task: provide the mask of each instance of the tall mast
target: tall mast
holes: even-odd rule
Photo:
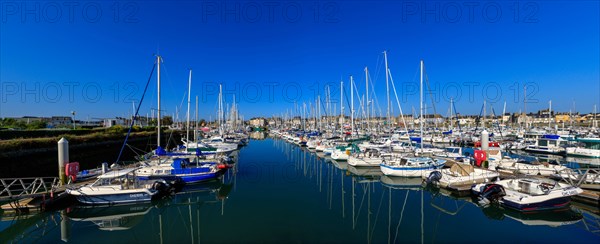
[[[157,130],[158,128],[157,135],[157,147],[160,147],[161,143],[161,96],[160,87],[161,89],[160,80],[160,70],[161,56],[157,55],[157,106]]]
[[[483,114],[482,125],[483,130],[485,130],[486,123],[485,123],[487,115],[486,110],[486,100],[484,100],[483,110]]]
[[[189,72],[188,85],[188,92],[187,116],[187,122],[186,135],[186,139],[189,143],[190,139],[189,136],[190,122],[190,118],[191,94],[191,83],[192,75],[192,71],[190,68]]]
[[[221,135],[223,134],[222,129],[223,112],[222,95],[222,84],[220,84],[219,87],[219,95],[218,100],[219,98],[218,105],[218,110],[219,108],[218,115],[219,119],[218,117],[219,134]]]
[[[506,102],[505,100],[503,108],[502,118],[503,120],[505,113],[506,115]]]
[[[351,98],[351,132],[355,131],[354,130],[354,88],[354,84],[352,75],[350,76]]]
[[[593,122],[594,128],[597,127],[597,122],[596,120],[597,108],[595,103],[594,107],[594,111]]]
[[[420,126],[420,136],[421,140],[420,144],[422,150],[423,148],[423,118],[424,120],[423,113],[423,69],[424,65],[423,60],[421,60],[420,65],[420,120],[419,118]]]
[[[330,126],[331,122],[330,119],[332,116],[330,102],[330,89],[328,84],[327,86],[326,103],[326,116],[327,116],[325,121],[326,123],[326,128]]]
[[[572,109],[570,109],[569,114],[570,125],[572,128],[572,121],[573,123],[572,114]]]
[[[320,95],[318,95],[317,98],[317,108],[318,124],[318,131],[321,131],[322,129],[322,123],[321,110],[321,106]]]
[[[390,103],[389,84],[389,73],[387,55],[387,51],[383,51],[384,55],[386,74],[386,87],[387,105],[387,121],[389,127],[390,119]]]
[[[550,99],[549,104],[549,109],[548,116],[549,120],[548,122],[548,126],[551,127],[552,113],[552,102]]]
[[[198,96],[196,96],[195,111],[195,118],[194,141],[198,142],[197,141],[198,127],[199,123],[198,118]]]
[[[370,117],[369,108],[369,90],[368,73],[368,67],[365,67],[364,71],[365,71],[366,92],[366,100],[365,105],[366,109],[367,127],[368,130],[369,128]]]
[[[231,108],[230,116],[232,121],[232,128],[230,129],[235,129],[235,128],[237,125],[237,110],[236,103],[235,94],[233,94],[233,102]]]
[[[343,81],[340,81],[340,109],[341,122],[340,127],[342,135],[343,133],[344,115],[343,97]]]
[[[303,131],[306,131],[306,104],[304,101],[303,106],[303,117],[302,119]]]
[[[524,89],[524,96],[523,100],[524,106],[525,122],[526,128],[528,127],[528,123],[527,108],[526,103],[527,105],[527,98],[526,87],[527,87],[525,84]]]
[[[454,128],[453,127],[453,99],[451,96],[450,105],[450,129]]]

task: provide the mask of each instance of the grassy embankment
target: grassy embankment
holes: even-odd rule
[[[110,141],[124,140],[127,130],[121,127],[113,127],[107,129],[80,131],[82,130],[64,131],[53,131],[49,132],[31,131],[11,131],[10,134],[11,139],[0,140],[0,154],[21,151],[49,149],[57,148],[57,141],[64,137],[68,140],[70,145],[80,145],[100,143]],[[156,134],[155,130],[147,129],[138,129],[133,130],[130,138],[143,137],[148,137]]]

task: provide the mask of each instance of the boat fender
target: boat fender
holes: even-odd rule
[[[77,162],[70,162],[65,165],[65,175],[72,181],[70,182],[75,182],[77,174],[78,174],[79,170],[79,163]]]
[[[485,151],[481,150],[476,150],[475,149],[474,154],[475,163],[477,167],[481,167],[484,160],[485,161],[487,158],[487,156]]]

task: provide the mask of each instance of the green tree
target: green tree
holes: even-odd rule
[[[0,120],[0,126],[9,127],[10,127],[14,126],[16,122],[15,119],[11,118],[2,118],[4,119]]]
[[[47,123],[42,121],[33,121],[26,125],[26,128],[29,130],[42,129],[47,127]]]
[[[27,124],[23,121],[16,121],[13,125],[14,128],[24,129],[27,128]]]
[[[166,126],[171,125],[173,124],[173,120],[171,116],[164,116],[161,121],[161,126]]]

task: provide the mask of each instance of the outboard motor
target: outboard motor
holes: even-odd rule
[[[496,184],[486,184],[481,187],[480,192],[478,199],[480,205],[487,205],[491,202],[496,201],[502,197],[506,195],[506,193],[503,187],[503,186]]]
[[[168,192],[172,194],[176,192],[179,192],[186,184],[184,180],[180,177],[176,177],[175,179],[168,183],[167,190]]]
[[[429,174],[429,175],[426,179],[426,183],[429,184],[439,183],[439,181],[442,177],[442,173],[439,171],[434,171]]]
[[[170,185],[164,180],[158,180],[154,182],[152,186],[153,189],[158,191],[160,193],[157,195],[163,195],[169,192],[170,188]]]

